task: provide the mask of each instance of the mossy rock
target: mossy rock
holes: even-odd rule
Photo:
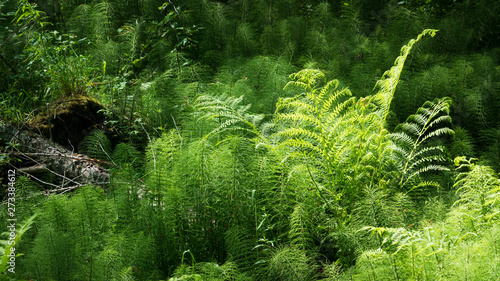
[[[66,147],[71,150],[77,150],[78,145],[91,130],[98,128],[102,125],[105,116],[99,112],[103,107],[97,100],[88,96],[82,95],[77,97],[69,97],[63,100],[49,104],[49,109],[45,108],[28,123],[28,124],[34,132],[39,133],[48,138],[52,135],[52,140]],[[50,131],[49,128],[49,112],[50,114]]]

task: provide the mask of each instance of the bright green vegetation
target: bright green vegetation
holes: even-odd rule
[[[306,0],[174,1],[48,1],[0,0],[0,77],[0,118],[21,124],[33,118],[36,110],[50,103],[87,94],[104,105],[105,127],[96,129],[82,142],[81,153],[110,162],[111,182],[103,187],[86,186],[65,195],[40,196],[40,190],[51,188],[25,177],[17,178],[17,215],[28,219],[15,252],[24,254],[16,259],[16,275],[8,274],[1,263],[2,280],[263,280],[500,280],[500,4],[496,1],[477,0],[339,1]],[[2,170],[16,164],[12,158],[1,157]],[[6,205],[1,205],[0,222],[7,220]],[[50,173],[43,179],[60,184]]]

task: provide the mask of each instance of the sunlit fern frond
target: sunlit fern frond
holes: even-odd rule
[[[336,136],[331,130],[339,120],[339,117],[347,107],[353,104],[354,99],[347,99],[351,96],[351,92],[347,89],[338,89],[339,83],[336,79],[325,83],[325,76],[321,71],[312,69],[306,69],[290,75],[291,80],[284,89],[293,88],[305,90],[306,92],[291,98],[280,99],[277,104],[276,117],[276,122],[284,122],[291,126],[280,131],[278,134],[286,138],[285,144],[298,148],[305,148],[314,152],[320,157],[328,158],[328,150],[333,148],[333,141]]]
[[[301,88],[305,90],[311,90],[315,87],[319,86],[326,82],[326,77],[322,71],[315,69],[305,69],[292,74],[288,77],[293,81],[288,82],[285,87],[285,89],[293,85],[294,86]]]
[[[418,42],[423,36],[428,35],[432,37],[436,34],[437,30],[431,29],[426,29],[415,39],[410,40],[408,44],[402,47],[400,56],[396,59],[393,67],[389,70],[384,73],[381,79],[376,82],[375,88],[379,89],[377,93],[373,97],[374,101],[379,104],[379,105],[384,122],[385,121],[389,112],[391,103],[403,69],[406,60],[414,44]]]

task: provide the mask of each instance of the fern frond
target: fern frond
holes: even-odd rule
[[[408,184],[412,184],[412,186],[409,190],[413,190],[419,187],[430,186],[439,187],[439,185],[435,186],[438,183],[432,182],[433,184],[422,184],[421,174],[431,171],[450,171],[447,167],[439,165],[427,165],[429,166],[425,166],[418,170],[411,173],[411,172],[407,173],[407,175],[404,182],[401,183],[401,186],[405,186]],[[425,182],[429,183],[429,181]]]
[[[414,186],[419,186],[420,174],[431,171],[445,171],[450,170],[446,167],[435,162],[445,162],[444,151],[444,147],[435,145],[425,146],[429,140],[448,135],[453,134],[454,131],[444,125],[452,120],[447,114],[451,105],[451,100],[446,98],[425,102],[423,106],[417,110],[417,114],[410,116],[405,123],[401,124],[396,128],[397,132],[389,134],[394,143],[393,148],[399,158],[397,166],[401,168],[400,186],[404,186],[408,183],[415,182]]]
[[[243,106],[239,104],[243,101],[243,96],[237,97],[238,98],[223,95],[220,99],[216,97],[206,96],[200,96],[197,100],[197,105],[201,111],[205,111],[207,113],[198,119],[212,120],[217,118],[221,121],[223,118],[227,118],[224,122],[220,122],[219,126],[206,135],[205,139],[213,135],[229,130],[239,130],[249,132],[258,137],[261,137],[261,135],[258,125],[265,116],[261,114],[251,114],[247,113],[250,105]],[[239,123],[242,125],[235,125]]]
[[[319,86],[319,84],[325,82],[326,78],[325,74],[321,71],[316,69],[304,69],[296,73],[290,74],[289,78],[294,81],[288,82],[292,84],[295,81],[300,83],[306,85],[306,89],[311,89],[315,87],[315,86]],[[285,85],[285,89],[287,88]]]
[[[379,88],[379,91],[373,96],[373,100],[378,103],[381,110],[382,120],[386,121],[390,108],[391,103],[394,96],[394,93],[399,82],[400,76],[403,69],[404,64],[414,44],[418,42],[423,36],[428,35],[432,37],[436,34],[437,30],[431,29],[426,29],[415,39],[410,40],[408,44],[402,47],[400,56],[396,59],[393,67],[389,70],[385,72],[380,80],[378,80],[374,88]]]
[[[426,124],[427,120],[427,118],[420,114],[414,114],[416,115],[412,115],[407,119],[414,122],[421,126],[424,126]]]
[[[285,85],[284,89],[285,91],[288,87],[292,86],[303,89],[304,90],[312,90],[311,85],[300,81],[290,81]]]
[[[444,122],[445,123],[451,123],[452,121],[451,117],[448,115],[443,115],[433,120],[428,126],[429,128],[433,127],[435,125],[440,124]],[[440,110],[446,114],[449,114],[449,109],[447,113],[446,110],[450,108],[442,108],[442,109],[438,107],[436,110]]]
[[[312,69],[306,69],[290,75],[290,78],[294,80],[288,83],[285,89],[292,86],[308,91],[292,98],[280,99],[277,105],[276,116],[276,121],[285,121],[294,125],[279,132],[278,135],[290,138],[296,138],[304,140],[300,141],[284,142],[295,147],[300,146],[304,148],[310,149],[320,157],[328,160],[333,155],[329,150],[334,149],[333,138],[338,136],[335,132],[336,124],[341,113],[354,103],[354,99],[349,99],[345,101],[341,101],[342,97],[350,96],[351,92],[347,89],[337,90],[339,83],[337,80],[328,81],[325,86],[320,86],[325,80],[325,76],[321,71]],[[285,109],[294,111],[290,113],[279,113]],[[314,145],[318,148],[312,149],[310,139],[314,140]],[[326,163],[327,166],[332,165],[332,163]]]
[[[319,100],[324,100],[324,98],[333,87],[332,91],[337,89],[339,85],[339,81],[337,80],[331,80],[323,87],[320,90],[318,97]],[[338,95],[333,95],[329,98],[324,101],[324,105],[329,105],[325,107],[323,107],[323,110],[328,110],[327,107],[329,107],[332,103],[332,102],[336,100],[338,96],[339,95],[347,89],[342,90],[344,91],[338,92]]]
[[[85,137],[82,143],[81,151],[85,154],[92,158],[94,158],[108,161],[112,161],[111,157],[110,157],[112,149],[111,147],[111,143],[107,137],[104,131],[99,129],[91,132],[89,136]]]
[[[316,110],[314,106],[303,101],[299,100],[283,99],[278,102],[276,111],[278,112],[285,108],[288,108],[297,109],[301,111],[308,112],[315,112],[315,110]]]
[[[333,114],[328,115],[327,120],[331,120],[329,118],[334,118],[340,115],[340,113],[347,109],[349,107],[353,105],[356,99],[356,98],[353,97],[341,103],[337,104],[332,113]],[[346,91],[346,95],[350,95],[350,91],[348,94]],[[326,111],[325,112],[326,114]]]
[[[280,112],[281,111],[285,108],[300,108],[304,107],[311,112],[313,112],[314,108],[312,105],[308,104],[301,100],[302,96],[305,96],[302,94],[300,94],[293,97],[287,98],[279,98],[278,102],[276,104],[276,112]]]

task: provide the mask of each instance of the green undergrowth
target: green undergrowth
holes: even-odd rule
[[[57,192],[51,183],[66,185],[54,172],[16,177],[16,209],[20,221],[27,221],[16,242],[16,273],[0,272],[0,279],[33,280],[395,280],[499,280],[500,190],[499,55],[496,24],[498,5],[479,1],[332,1],[188,1],[182,5],[176,1],[76,1],[37,3],[0,0],[0,14],[9,21],[0,21],[2,39],[0,70],[9,74],[0,84],[0,117],[23,127],[26,123],[47,130],[47,117],[83,134],[76,149],[106,166],[111,181],[101,186],[82,186],[71,192]],[[87,113],[65,119],[60,102],[79,97],[100,105],[95,110],[100,122],[80,126],[76,122],[90,119]],[[27,167],[34,163],[14,160],[15,142],[2,147],[0,178],[6,175],[2,170]],[[1,219],[7,221],[7,204],[2,205]],[[42,190],[54,190],[51,196],[42,195]],[[3,239],[4,256],[10,250]],[[49,108],[55,111],[35,116]]]

